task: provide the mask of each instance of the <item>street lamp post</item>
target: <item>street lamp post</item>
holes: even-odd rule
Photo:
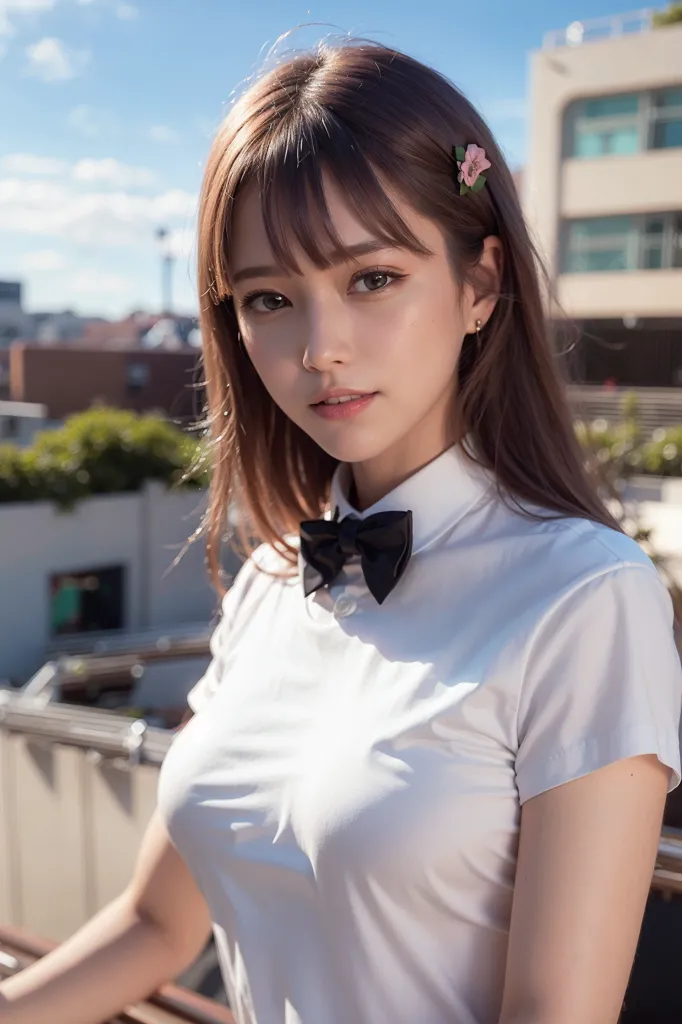
[[[156,229],[155,236],[159,245],[161,257],[162,313],[172,316],[172,287],[173,267],[175,259],[170,242],[170,231],[163,226]]]

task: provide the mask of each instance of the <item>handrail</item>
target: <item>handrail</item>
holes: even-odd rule
[[[142,1002],[127,1008],[109,1024],[172,1024],[235,1024],[234,1017],[228,1009],[213,1001],[174,984],[168,984]],[[56,944],[26,933],[20,929],[0,925],[0,978],[9,977],[51,951]]]
[[[640,10],[581,21],[574,21],[564,29],[546,32],[543,41],[543,49],[552,49],[567,46],[574,46],[586,43],[651,30],[653,23],[653,8],[645,8]]]
[[[121,757],[135,763],[160,765],[173,739],[172,731],[151,726],[142,720],[132,720],[126,716],[103,710],[60,704],[44,704],[39,700],[33,700],[6,690],[0,690],[0,727],[26,735],[40,741],[84,748],[108,757]]]
[[[673,894],[682,895],[682,830],[664,826],[662,830],[651,886],[652,891],[660,893],[665,897],[670,898]]]

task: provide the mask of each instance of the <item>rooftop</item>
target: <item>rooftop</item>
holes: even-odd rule
[[[576,46],[625,35],[630,35],[652,30],[655,8],[646,8],[637,11],[582,21],[575,21],[563,29],[547,32],[543,40],[543,49],[551,49],[568,46]]]

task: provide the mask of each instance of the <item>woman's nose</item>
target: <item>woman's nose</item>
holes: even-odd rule
[[[346,364],[350,361],[353,349],[350,323],[339,305],[326,302],[323,308],[314,308],[310,310],[305,327],[305,335],[302,362],[306,370],[322,372],[335,365]]]

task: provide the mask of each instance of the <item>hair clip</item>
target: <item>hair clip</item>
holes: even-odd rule
[[[485,186],[486,178],[481,172],[491,167],[491,163],[486,157],[485,150],[475,144],[469,144],[466,148],[462,146],[453,146],[453,157],[457,168],[456,181],[460,186],[460,196],[469,192],[479,192]]]

